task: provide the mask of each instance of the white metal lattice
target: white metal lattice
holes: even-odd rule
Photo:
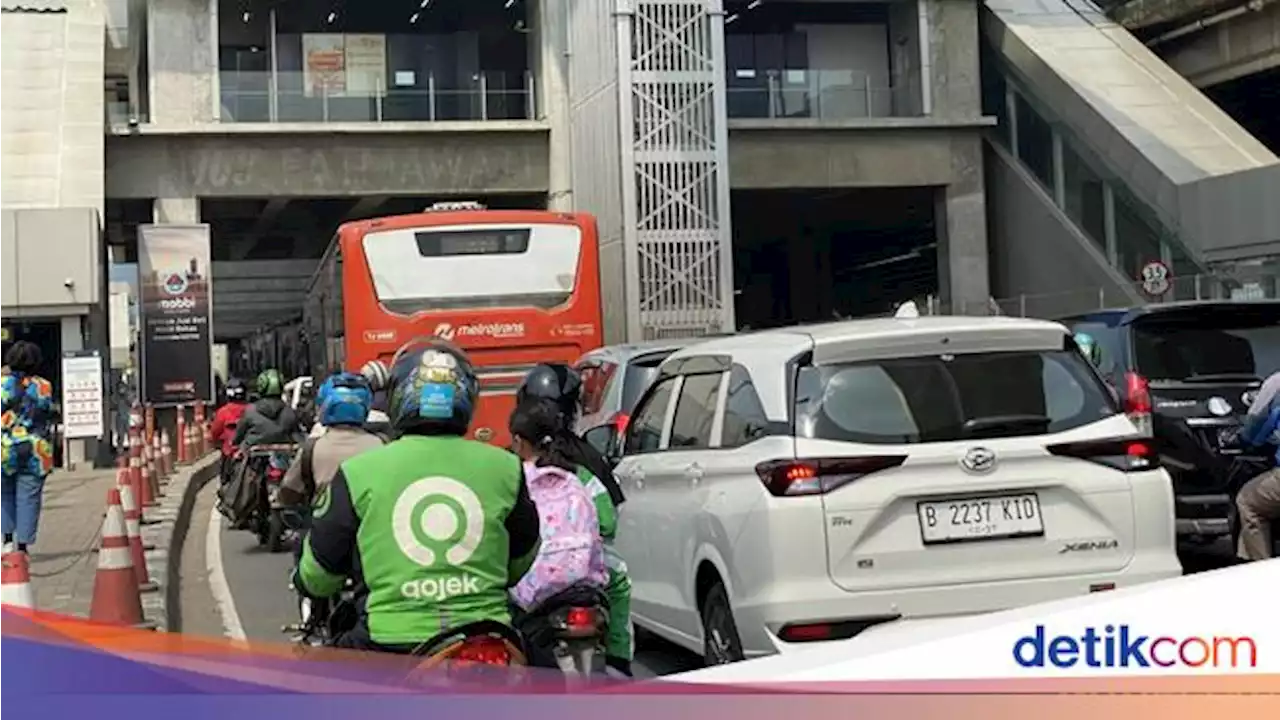
[[[624,140],[623,174],[628,266],[629,336],[646,338],[696,335],[733,329],[732,290],[724,91],[723,19],[719,0],[618,0],[619,17],[626,19],[618,24],[622,136]]]

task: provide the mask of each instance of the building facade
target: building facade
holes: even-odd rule
[[[258,2],[234,0],[149,0],[132,4],[106,61],[118,94],[110,104],[106,172],[109,238],[122,246],[136,221],[214,224],[215,313],[222,337],[244,332],[261,319],[264,287],[285,307],[295,303],[310,268],[305,261],[273,257],[270,271],[248,267],[274,220],[307,203],[346,202],[329,220],[386,212],[401,198],[531,198],[534,204],[593,212],[601,222],[608,339],[717,331],[735,328],[733,198],[742,191],[826,191],[916,187],[927,197],[938,259],[933,291],[962,305],[981,306],[989,295],[981,132],[994,121],[982,116],[978,61],[978,4],[972,0],[892,0],[885,2],[814,2],[703,0],[435,0],[380,3]],[[244,228],[218,231],[231,204],[260,200],[237,220]],[[821,260],[795,258],[808,274],[818,278]],[[292,227],[290,232],[323,233],[323,228]]]

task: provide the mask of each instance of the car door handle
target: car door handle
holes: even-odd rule
[[[694,485],[698,484],[704,476],[704,469],[697,463],[693,463],[685,468],[685,475],[690,481]]]

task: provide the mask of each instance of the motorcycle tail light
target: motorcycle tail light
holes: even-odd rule
[[[607,621],[603,612],[595,608],[587,607],[569,607],[559,611],[551,616],[552,625],[562,636],[571,638],[584,637],[589,637],[600,633]]]
[[[455,662],[472,663],[481,665],[498,666],[507,666],[512,664],[512,656],[507,644],[498,638],[488,637],[479,637],[467,640],[459,644],[448,659]]]

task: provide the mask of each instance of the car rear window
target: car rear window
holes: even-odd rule
[[[673,351],[664,351],[635,357],[628,363],[623,384],[620,410],[625,413],[630,413],[645,391],[657,378],[660,365]]]
[[[1034,435],[1059,432],[1086,425],[1118,412],[1112,399],[1082,356],[1072,350],[1031,352],[1010,352],[912,357],[802,368],[797,378],[795,434],[802,437],[874,444],[906,444]]]
[[[1280,305],[1249,307],[1237,305],[1190,309],[1174,313],[1160,313],[1140,318],[1132,324],[1134,357],[1137,371],[1152,381],[1203,381],[1263,378],[1280,369]]]

